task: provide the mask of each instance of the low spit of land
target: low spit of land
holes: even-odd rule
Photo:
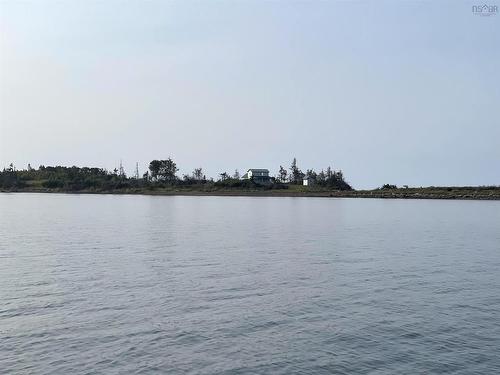
[[[252,178],[243,180],[236,171],[232,177],[223,172],[218,180],[207,179],[201,168],[195,169],[191,175],[184,175],[181,179],[175,174],[178,170],[174,161],[170,159],[164,160],[154,160],[150,163],[148,171],[140,179],[138,171],[134,177],[127,177],[122,168],[109,171],[102,168],[85,167],[41,166],[36,170],[29,165],[27,169],[17,170],[13,164],[0,171],[0,192],[74,193],[81,194],[133,194],[156,195],[227,196],[300,197],[376,198],[407,199],[455,199],[500,200],[500,186],[454,187],[407,187],[399,188],[395,185],[386,184],[379,188],[371,190],[355,190],[345,180],[342,171],[335,171],[330,167],[318,173],[308,170],[306,175],[298,169],[294,158],[289,176],[284,168],[280,167],[279,177],[269,177],[263,185]],[[307,186],[302,185],[303,179],[307,175],[311,184]]]
[[[202,186],[174,186],[107,189],[93,189],[71,190],[60,188],[50,188],[30,186],[12,189],[0,189],[3,192],[23,192],[56,193],[99,194],[133,194],[158,195],[218,196],[251,196],[274,197],[326,197],[349,198],[375,198],[398,199],[456,199],[479,200],[500,200],[500,186],[460,187],[436,187],[400,188],[365,190],[334,190],[322,187],[291,185],[286,189],[246,188],[229,188],[213,186]]]

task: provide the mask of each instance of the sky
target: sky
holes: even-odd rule
[[[500,185],[500,13],[485,17],[472,13],[472,2],[448,1],[224,1],[1,1],[0,6],[0,168],[14,162],[17,168],[42,165],[94,166],[114,169],[122,161],[127,173],[133,173],[137,161],[142,174],[151,160],[171,157],[179,165],[179,176],[201,166],[209,176],[251,168],[268,168],[274,176],[281,165],[288,167],[295,156],[301,169],[338,168],[355,188],[374,188],[386,183],[415,186],[462,185]]]

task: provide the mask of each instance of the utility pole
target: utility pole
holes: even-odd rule
[[[125,172],[122,164],[122,160],[120,160],[119,175],[119,176],[123,178],[124,176],[125,178]]]
[[[135,176],[135,179],[139,179],[139,175],[138,162],[136,162],[135,174],[134,178]]]

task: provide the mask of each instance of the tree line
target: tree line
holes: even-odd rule
[[[306,177],[312,184],[326,187],[335,188],[341,190],[350,190],[353,188],[345,181],[342,170],[336,171],[329,166],[324,170],[317,172],[312,169],[307,169],[305,173],[298,167],[296,158],[294,158],[288,172],[284,167],[280,165],[277,178],[278,178],[280,182],[286,183],[287,182],[293,184],[301,184]]]
[[[54,166],[46,166],[42,165],[33,169],[29,163],[27,169],[17,170],[12,163],[0,172],[0,188],[13,190],[32,186],[37,187],[75,191],[91,189],[96,190],[112,190],[128,188],[151,188],[172,185],[184,186],[201,185],[212,185],[217,187],[238,188],[252,188],[285,189],[290,185],[300,185],[306,176],[312,184],[333,189],[346,190],[353,189],[345,180],[342,171],[336,171],[329,167],[318,172],[308,168],[304,173],[298,166],[297,160],[294,158],[288,170],[280,166],[277,174],[270,177],[268,184],[262,185],[252,180],[242,179],[238,169],[232,173],[222,172],[218,174],[217,179],[208,178],[201,167],[195,168],[191,174],[185,174],[181,177],[178,176],[179,168],[171,157],[163,160],[153,160],[149,163],[148,170],[140,177],[137,169],[134,176],[127,176],[121,164],[119,169],[115,168],[111,172],[103,168]]]

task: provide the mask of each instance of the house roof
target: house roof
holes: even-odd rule
[[[267,169],[248,169],[247,172],[248,174],[248,171],[257,172],[269,172],[269,170]]]

